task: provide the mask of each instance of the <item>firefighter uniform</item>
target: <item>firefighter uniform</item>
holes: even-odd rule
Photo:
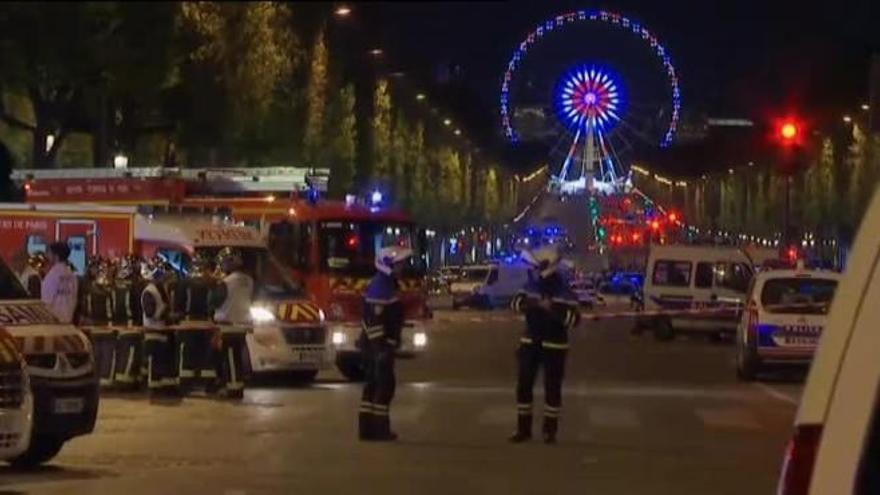
[[[394,396],[396,386],[395,367],[395,352],[400,346],[404,315],[403,306],[398,297],[399,288],[396,273],[397,267],[413,255],[410,250],[398,248],[386,248],[379,251],[376,264],[379,271],[369,283],[364,297],[362,331],[359,342],[364,357],[365,381],[359,413],[359,437],[363,440],[387,441],[396,439],[397,435],[390,430],[390,404]]]
[[[148,282],[141,296],[141,302],[143,309],[144,347],[147,363],[147,383],[149,391],[154,394],[165,395],[177,395],[179,391],[179,377],[177,371],[175,337],[174,332],[170,325],[173,319],[169,297],[163,283],[164,269],[157,265],[162,262],[154,262],[144,271]]]
[[[542,432],[546,443],[555,443],[562,403],[561,392],[568,346],[568,331],[579,323],[580,317],[577,300],[565,280],[556,270],[559,260],[554,250],[548,249],[543,252],[539,251],[531,257],[537,267],[536,274],[514,298],[512,302],[513,309],[524,314],[526,322],[526,331],[520,339],[518,351],[518,376],[516,392],[518,418],[516,433],[509,439],[515,443],[531,439],[533,411],[533,388],[539,368],[544,367],[545,402]]]
[[[143,309],[141,303],[141,296],[146,286],[138,268],[139,262],[136,257],[131,256],[120,259],[115,274],[113,286],[113,323],[117,330],[115,370],[113,384],[118,387],[129,388],[137,388],[142,384],[143,351],[144,335],[142,327],[143,323]]]
[[[251,323],[250,312],[254,291],[254,279],[242,271],[242,257],[238,251],[230,248],[224,248],[218,255],[218,264],[226,275],[214,291],[217,308],[214,313],[214,321],[220,325],[220,349],[215,355],[216,370],[219,378],[222,394],[231,398],[243,398],[244,382],[242,356],[245,351],[245,338]]]
[[[217,372],[215,351],[212,346],[216,332],[216,328],[212,321],[213,312],[211,304],[211,294],[218,282],[209,269],[212,262],[198,252],[189,272],[179,280],[175,292],[175,313],[183,315],[185,323],[180,326],[178,334],[178,357],[179,373],[183,387],[203,385],[210,390],[216,389]]]

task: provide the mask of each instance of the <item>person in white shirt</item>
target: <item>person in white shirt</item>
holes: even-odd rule
[[[221,388],[219,395],[240,400],[243,396],[242,359],[245,343],[245,336],[251,323],[250,308],[254,292],[254,279],[243,271],[243,257],[239,250],[227,247],[222,249],[218,255],[218,264],[226,275],[216,288],[213,297],[215,306],[214,321],[219,324],[221,339],[221,351],[217,357],[217,372]]]
[[[78,280],[75,274],[71,270],[68,261],[70,250],[67,244],[63,242],[51,243],[48,249],[48,259],[51,267],[41,284],[41,299],[62,323],[72,323],[77,303]]]

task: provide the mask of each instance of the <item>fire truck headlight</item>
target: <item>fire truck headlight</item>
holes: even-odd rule
[[[318,310],[319,319],[321,323],[325,322],[326,318],[326,316],[325,312],[321,309]]]
[[[417,348],[421,348],[427,346],[427,334],[424,332],[418,332],[413,335],[413,345]]]
[[[264,307],[260,306],[252,306],[250,309],[250,315],[254,323],[258,324],[271,322],[275,320],[275,315],[268,309]]]
[[[346,340],[346,336],[344,332],[337,331],[332,333],[332,343],[337,346],[343,345],[344,344]]]

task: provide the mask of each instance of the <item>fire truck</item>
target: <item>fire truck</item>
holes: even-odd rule
[[[67,242],[72,252],[70,260],[79,274],[85,273],[87,259],[94,255],[113,258],[131,253],[145,257],[160,256],[182,274],[188,273],[195,255],[202,253],[212,259],[223,246],[237,247],[243,254],[245,268],[255,279],[258,290],[252,309],[253,332],[247,335],[248,362],[253,373],[284,372],[299,381],[313,381],[319,370],[332,365],[333,355],[322,311],[306,295],[289,273],[267,249],[265,236],[253,228],[232,222],[228,216],[205,213],[202,209],[186,208],[181,205],[185,182],[178,178],[152,177],[110,177],[79,179],[70,177],[73,171],[67,170],[64,178],[44,177],[26,182],[28,204],[0,204],[0,224],[6,234],[0,238],[0,255],[7,258],[23,248],[31,253],[43,250],[49,243],[59,240]],[[80,203],[85,195],[101,203]],[[142,206],[126,206],[134,202]]]
[[[40,202],[52,197],[66,196],[76,201],[98,201],[104,204],[141,204],[216,217],[256,229],[268,242],[269,249],[297,285],[304,288],[310,299],[320,308],[320,319],[326,318],[327,334],[315,331],[309,345],[321,344],[331,348],[332,359],[341,373],[349,379],[360,379],[363,374],[361,353],[356,343],[361,329],[362,293],[373,274],[376,249],[389,245],[406,245],[417,253],[401,280],[401,296],[407,314],[400,355],[415,356],[427,347],[431,313],[427,306],[427,294],[424,280],[425,235],[405,212],[383,207],[381,195],[372,194],[368,204],[348,198],[344,201],[326,201],[304,193],[311,181],[310,192],[321,191],[322,180],[314,180],[328,171],[270,167],[257,169],[164,169],[16,171],[12,177],[24,185],[28,202]],[[249,339],[249,347],[257,349],[261,341],[278,346],[279,337],[276,333],[275,338]],[[316,358],[317,349],[298,354],[305,360]],[[254,370],[261,369],[260,356],[251,356]],[[262,362],[268,370],[279,364],[265,357]],[[292,314],[305,313],[294,308],[284,310]],[[284,337],[289,344],[294,335],[285,333]]]
[[[425,282],[425,235],[405,212],[382,207],[377,200],[370,206],[350,199],[346,201],[312,200],[302,198],[284,199],[268,196],[260,198],[186,198],[185,205],[210,209],[227,208],[235,219],[255,227],[268,236],[269,248],[289,268],[294,279],[300,282],[326,312],[332,342],[336,352],[335,361],[338,369],[347,379],[356,380],[363,376],[361,352],[356,342],[361,331],[362,293],[375,272],[374,261],[377,250],[390,245],[410,247],[416,253],[411,264],[404,272],[400,280],[401,299],[404,305],[406,321],[399,355],[412,357],[424,351],[428,343],[428,329],[432,315],[427,306],[427,290]]]

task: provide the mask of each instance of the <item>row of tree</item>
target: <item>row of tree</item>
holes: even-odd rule
[[[856,124],[824,134],[810,147],[805,167],[790,177],[792,227],[803,233],[812,232],[816,237],[840,239],[845,242],[851,241],[880,179],[880,135],[866,132],[863,125]],[[783,222],[785,176],[780,174],[776,167],[747,166],[729,173],[688,181],[686,186],[664,184],[651,179],[636,184],[650,197],[661,204],[682,208],[689,224],[768,238],[781,231]]]
[[[158,165],[191,167],[288,165],[330,168],[329,194],[334,197],[381,188],[427,223],[444,228],[471,222],[503,221],[513,215],[516,204],[516,180],[494,161],[477,152],[420,106],[407,88],[351,52],[362,54],[363,46],[354,45],[329,22],[330,5],[271,2],[96,2],[74,3],[20,2],[0,6],[0,136],[9,146],[19,164],[30,167],[111,166],[114,154],[126,154],[130,166]]]

